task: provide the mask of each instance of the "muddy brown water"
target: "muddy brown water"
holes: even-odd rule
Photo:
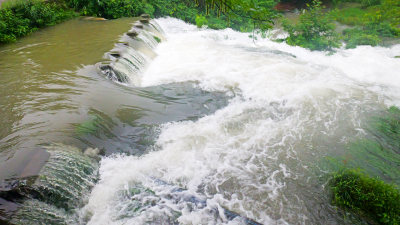
[[[12,44],[0,46],[0,181],[30,176],[37,174],[48,157],[42,146],[50,143],[59,142],[76,146],[83,149],[90,146],[100,148],[106,154],[126,151],[130,154],[138,154],[150,144],[157,125],[165,121],[195,118],[205,112],[202,102],[210,100],[211,96],[192,101],[190,96],[200,95],[205,92],[193,89],[190,85],[182,85],[177,89],[174,85],[150,88],[137,88],[116,84],[97,74],[94,65],[98,62],[104,60],[104,56],[119,40],[122,34],[130,29],[136,19],[126,18],[109,21],[92,21],[85,18],[79,18],[41,30]]]

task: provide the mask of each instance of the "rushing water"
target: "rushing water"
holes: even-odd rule
[[[367,224],[364,220],[332,206],[328,187],[329,171],[326,158],[346,156],[349,142],[370,135],[366,124],[371,116],[378,114],[390,105],[400,105],[400,59],[394,58],[400,51],[399,45],[388,48],[362,46],[352,50],[340,50],[332,56],[322,52],[314,52],[265,39],[254,41],[245,34],[228,29],[219,31],[200,29],[176,19],[166,18],[157,20],[164,32],[165,39],[158,46],[151,33],[143,32],[138,36],[144,47],[120,34],[129,30],[132,20],[96,21],[74,20],[34,34],[16,44],[0,48],[0,117],[0,179],[18,178],[37,173],[38,168],[28,170],[22,165],[38,153],[38,146],[59,142],[81,148],[91,147],[100,149],[105,155],[100,161],[98,181],[90,192],[83,187],[77,196],[68,198],[72,205],[79,195],[84,202],[73,204],[75,208],[71,214],[70,205],[60,207],[57,202],[28,200],[18,214],[24,218],[34,218],[41,214],[40,210],[24,216],[31,208],[40,207],[50,214],[42,221],[89,224],[241,224],[256,221],[263,224]],[[103,54],[112,61],[100,65],[111,65],[107,73],[98,72]],[[76,179],[86,179],[81,185],[93,186],[93,175],[86,173]],[[110,75],[111,71],[125,75],[125,80]],[[85,159],[75,168],[80,168],[92,159]],[[60,155],[60,148],[71,149],[57,144],[56,153]],[[3,202],[0,197],[0,216]],[[126,48],[125,43],[136,48]],[[74,170],[66,166],[66,171]],[[42,172],[50,165],[46,164]]]

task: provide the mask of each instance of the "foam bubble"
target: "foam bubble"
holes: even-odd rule
[[[400,47],[387,48],[362,46],[352,50],[342,50],[329,56],[322,52],[314,52],[265,39],[257,41],[255,45],[248,35],[227,29],[219,31],[200,29],[176,19],[164,18],[157,21],[166,32],[168,41],[161,43],[156,50],[158,56],[143,75],[140,83],[143,87],[178,82],[195,82],[199,88],[211,91],[224,91],[232,97],[228,105],[213,114],[194,121],[184,121],[164,124],[152,152],[143,156],[113,156],[101,160],[100,181],[92,191],[89,202],[82,211],[89,216],[89,224],[127,224],[179,222],[183,224],[243,224],[241,219],[230,221],[221,212],[225,208],[264,224],[311,224],[329,220],[339,224],[344,223],[343,218],[330,204],[323,186],[315,175],[324,173],[316,166],[320,160],[331,152],[340,151],[351,138],[363,133],[363,117],[376,108],[384,108],[386,104],[400,103],[400,77],[398,71],[400,60],[392,58]],[[131,190],[139,190],[136,194]]]

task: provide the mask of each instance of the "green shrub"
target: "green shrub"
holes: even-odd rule
[[[344,171],[336,173],[332,179],[331,186],[333,193],[333,202],[339,206],[362,212],[366,215],[371,217],[381,224],[400,224],[400,192],[395,185],[386,184],[382,181],[378,179],[370,177],[356,170],[344,170]]]
[[[196,14],[197,15],[201,14],[201,13],[194,1],[184,0],[153,0],[148,2],[153,5],[154,9],[155,9],[154,16],[158,17],[167,16],[178,18],[187,22],[194,23],[195,23]]]
[[[195,21],[198,28],[204,27],[203,26],[208,24],[208,22],[205,16],[199,15],[197,15]]]
[[[396,0],[382,0],[382,4],[377,6],[369,7],[370,11],[366,16],[366,17],[369,23],[370,22],[378,24],[383,22],[387,22],[393,27],[398,27],[400,24],[400,1]]]
[[[361,4],[365,7],[367,7],[381,4],[381,0],[361,0]]]
[[[354,48],[359,45],[367,45],[376,46],[382,42],[381,37],[389,37],[394,38],[400,35],[399,29],[393,28],[388,22],[374,23],[370,22],[363,27],[357,27],[349,29],[344,30],[343,35],[344,33],[344,39],[346,42],[346,48]]]
[[[75,10],[80,11],[83,15],[96,16],[103,17],[109,19],[113,19],[123,17],[128,17],[139,16],[140,14],[145,12],[149,14],[153,14],[155,8],[151,8],[152,6],[141,0],[67,0],[68,6],[74,8]]]
[[[369,45],[374,46],[378,45],[381,41],[381,40],[377,34],[368,32],[359,27],[355,28],[353,28],[344,30],[344,39],[346,42],[346,48],[354,48],[358,46],[359,45]]]
[[[145,4],[144,5],[143,11],[146,15],[147,14],[151,16],[154,17],[155,7],[154,9],[153,5],[147,3]]]
[[[1,10],[0,11],[0,43],[7,43],[16,41],[17,38],[29,34],[32,30],[29,25],[29,20],[25,18],[18,17],[11,9],[3,9]]]
[[[338,36],[335,32],[335,26],[332,22],[331,18],[326,14],[322,10],[321,2],[317,0],[314,0],[312,5],[308,9],[305,13],[301,14],[298,23],[294,25],[285,20],[283,24],[284,30],[288,32],[289,36],[285,41],[290,45],[296,45],[313,50],[332,50],[332,48],[340,47],[340,44]]]
[[[63,5],[61,5],[54,3],[46,3],[42,1],[36,0],[29,0],[22,3],[23,4],[16,5],[13,9],[16,15],[20,15],[25,18],[30,20],[30,27],[40,28],[48,26],[54,25],[74,16],[74,13],[70,10],[66,9]]]
[[[330,13],[335,20],[343,24],[354,26],[355,25],[361,25],[365,23],[365,16],[367,13],[366,11],[360,8],[346,8],[342,9],[336,9],[331,11]]]
[[[236,26],[236,23],[233,23],[228,24],[228,23],[224,16],[218,17],[213,16],[209,16],[207,19],[208,23],[208,27],[219,30],[220,29],[224,29],[228,27],[231,27],[237,30],[239,30],[238,26]],[[234,21],[236,22],[236,20]]]
[[[384,21],[379,23],[374,22],[370,22],[366,24],[364,28],[368,33],[372,33],[382,37],[394,37],[398,36],[400,32],[398,31],[400,30],[395,27],[391,26],[388,22]]]
[[[76,15],[73,11],[67,9],[62,5],[54,3],[48,3],[41,1],[37,1],[30,0],[26,1],[18,2],[9,7],[5,7],[0,10],[0,43],[7,43],[16,41],[17,38],[27,35],[32,32],[40,28],[53,25],[61,22]]]

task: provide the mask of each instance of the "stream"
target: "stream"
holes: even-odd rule
[[[336,53],[315,52],[260,38],[254,40],[246,33],[241,33],[228,29],[223,30],[201,29],[177,19],[163,18],[139,25],[138,19],[126,18],[109,21],[95,21],[85,18],[79,18],[37,32],[15,43],[0,47],[0,223],[13,224],[305,224],[370,224],[368,220],[333,206],[328,183],[332,169],[329,165],[329,159],[343,159],[369,165],[363,158],[348,157],[349,145],[357,140],[370,137],[369,121],[393,105],[400,106],[400,58],[400,44],[387,48],[382,47],[360,46],[355,49],[338,49]],[[370,172],[388,181],[400,184],[400,180],[386,177],[384,172],[371,166]]]

